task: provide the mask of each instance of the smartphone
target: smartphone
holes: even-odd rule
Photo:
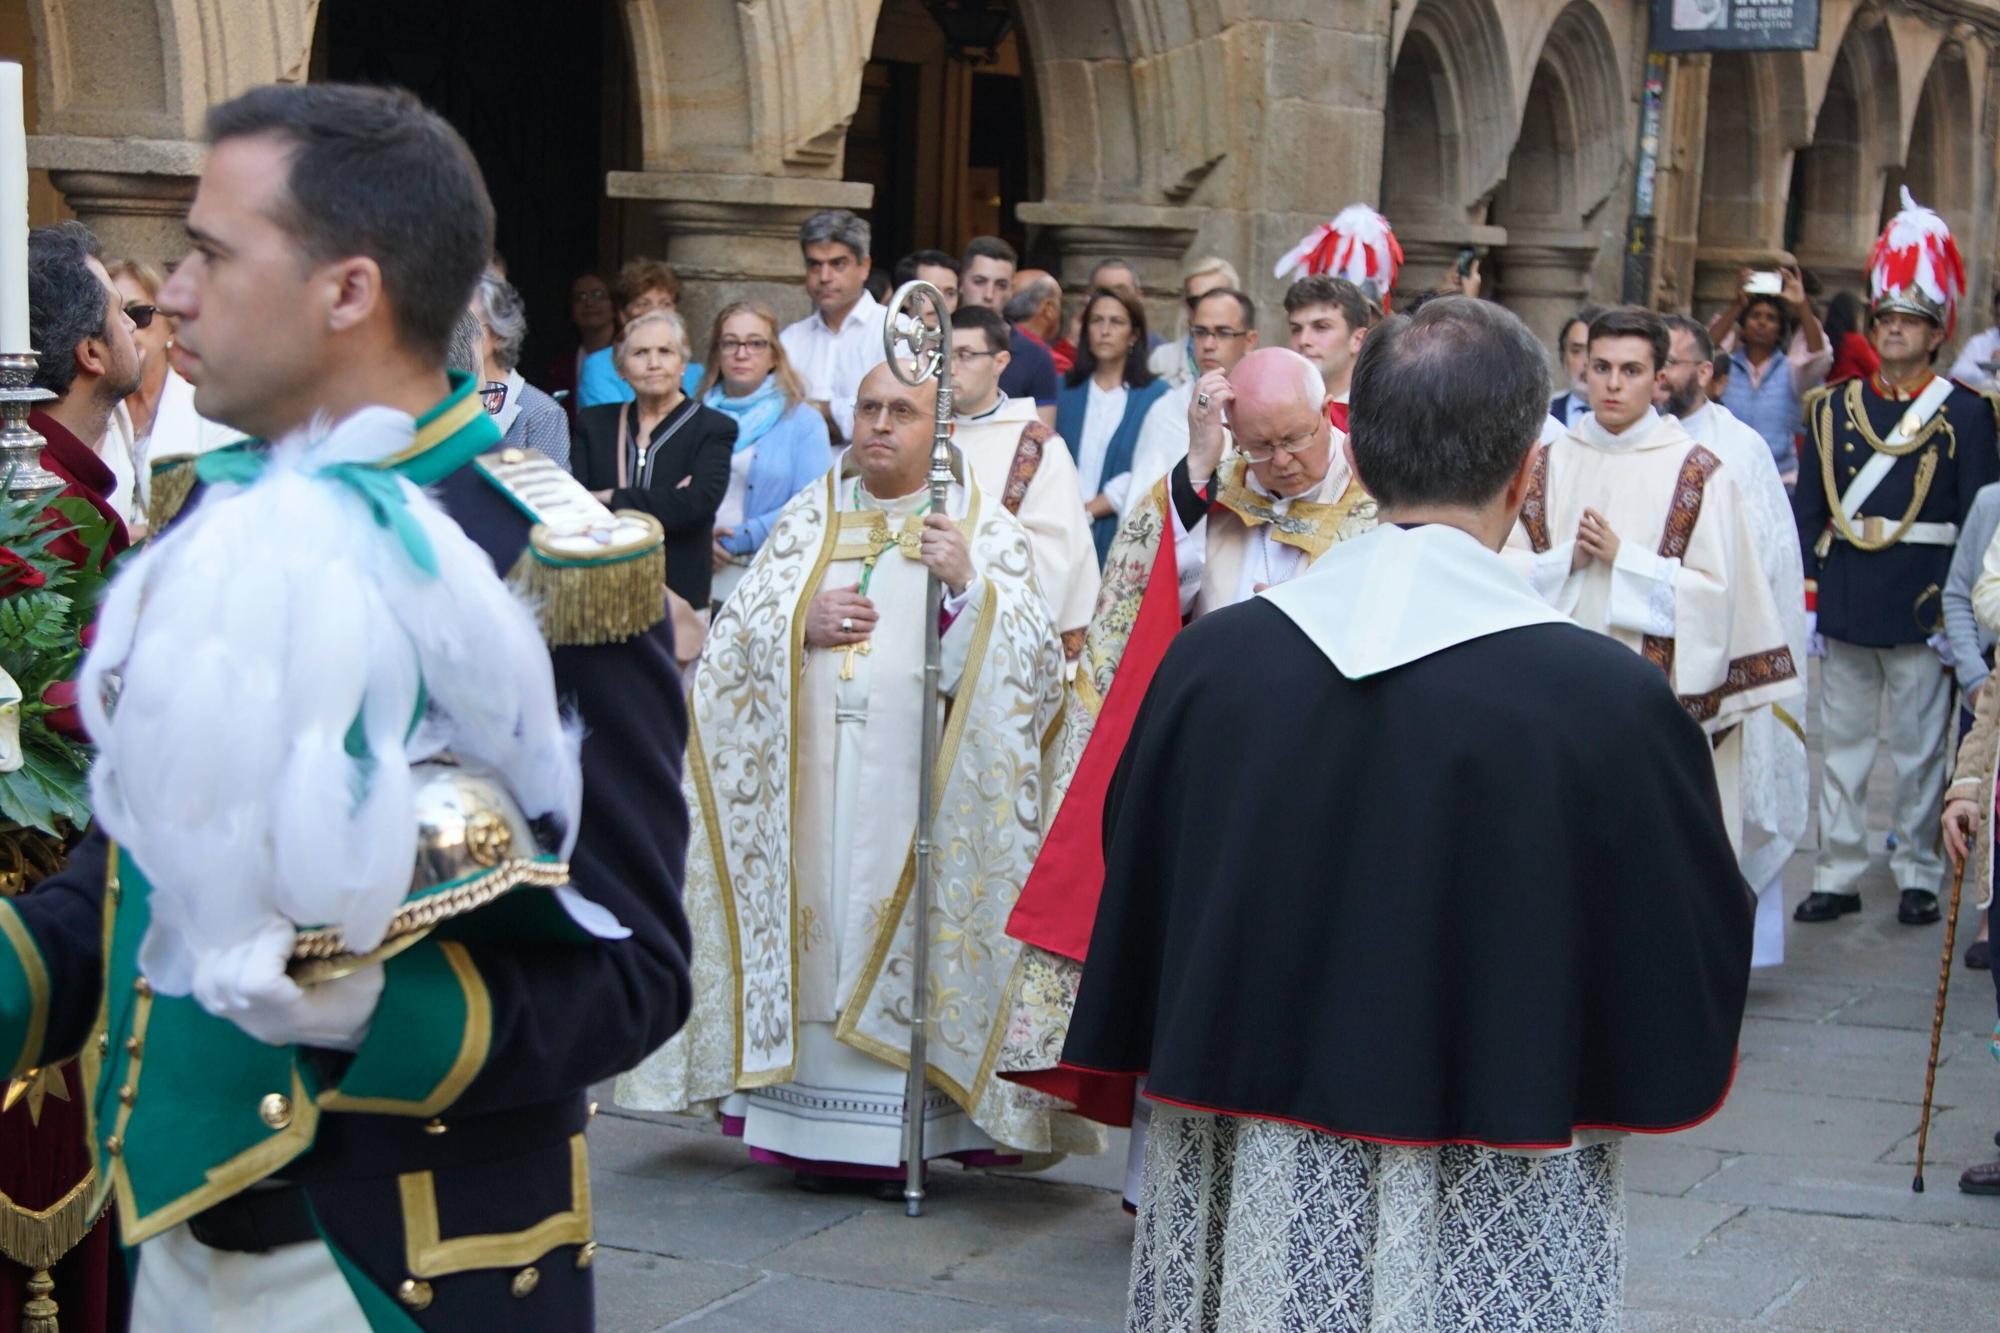
[[[1781,295],[1784,289],[1784,275],[1776,271],[1758,271],[1752,273],[1743,285],[1744,294],[1755,295]]]
[[[1455,263],[1455,270],[1461,279],[1469,277],[1477,257],[1475,249],[1469,246],[1464,246],[1458,250]]]

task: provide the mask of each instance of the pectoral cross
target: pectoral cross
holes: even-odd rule
[[[838,680],[851,682],[854,678],[854,660],[857,655],[871,655],[872,640],[863,640],[849,645],[843,649],[844,659],[838,673]]]

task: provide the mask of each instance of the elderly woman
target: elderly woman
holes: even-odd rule
[[[662,312],[678,313],[680,281],[672,265],[661,260],[638,258],[624,264],[612,285],[620,328],[647,313]],[[591,353],[581,361],[575,402],[582,408],[632,400],[634,389],[618,372],[615,343]],[[684,371],[683,390],[692,394],[702,379],[702,366],[690,360]]]
[[[526,382],[517,369],[527,329],[525,306],[518,290],[490,267],[476,286],[471,308],[480,325],[481,395],[484,406],[503,432],[504,445],[535,449],[565,468],[569,467],[571,448],[568,416],[554,399]]]
[[[570,470],[613,508],[643,510],[657,518],[665,530],[666,584],[698,612],[711,605],[711,554],[715,517],[729,483],[730,462],[738,425],[730,417],[703,406],[681,389],[688,357],[685,329],[677,313],[656,310],[628,322],[614,347],[618,372],[636,393],[632,403],[599,405],[581,410]]]
[[[805,401],[804,387],[785,354],[775,314],[762,302],[744,301],[723,308],[713,325],[708,352],[709,369],[700,393],[704,405],[733,419],[737,427],[728,485],[716,518],[713,542],[714,602],[720,606],[744,574],[785,503],[826,471],[832,461],[826,420]]]
[[[1168,387],[1148,369],[1147,325],[1143,307],[1135,296],[1122,290],[1099,287],[1091,292],[1082,311],[1082,337],[1073,366],[1058,393],[1056,431],[1074,452],[1100,566],[1104,561],[1132,480],[1131,466],[1138,433],[1149,407]]]

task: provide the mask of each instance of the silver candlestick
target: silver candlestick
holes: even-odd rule
[[[53,493],[64,487],[62,478],[42,468],[39,458],[47,440],[29,425],[28,418],[37,404],[57,397],[49,389],[33,387],[33,380],[40,358],[33,349],[24,352],[0,353],[0,475],[5,475],[7,493],[13,497],[30,498]]]

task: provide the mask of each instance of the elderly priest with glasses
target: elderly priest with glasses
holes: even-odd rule
[[[1350,460],[1379,503],[1380,527],[1329,552],[1305,575],[1198,621],[1172,643],[1140,710],[1105,804],[1106,879],[1063,1057],[1068,1068],[1146,1075],[1153,1111],[1131,1274],[1131,1329],[1617,1328],[1625,1254],[1621,1138],[1691,1126],[1717,1110],[1730,1084],[1747,983],[1753,904],[1728,840],[1706,738],[1655,666],[1558,614],[1499,554],[1527,493],[1549,389],[1542,347],[1513,315],[1491,304],[1451,297],[1378,327],[1362,351],[1352,389]],[[1218,724],[1215,705],[1251,680],[1283,683],[1284,721],[1245,769],[1242,729]],[[1339,841],[1272,838],[1273,829],[1328,829]]]

